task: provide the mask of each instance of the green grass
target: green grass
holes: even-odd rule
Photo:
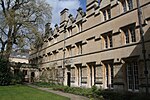
[[[51,93],[43,91],[36,89],[21,85],[16,85],[14,86],[0,86],[0,100],[69,100],[71,99],[61,96]]]

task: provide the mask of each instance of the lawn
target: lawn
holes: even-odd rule
[[[20,85],[17,85],[13,86],[0,86],[0,100],[69,100],[71,99],[61,96],[51,93],[47,92],[32,88],[27,86]]]

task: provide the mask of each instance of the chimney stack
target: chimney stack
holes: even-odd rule
[[[68,20],[68,11],[70,11],[66,8],[60,12],[61,20],[60,19],[60,24],[61,24],[65,22]]]

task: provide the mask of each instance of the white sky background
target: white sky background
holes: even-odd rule
[[[55,24],[58,24],[59,26],[60,20],[60,12],[65,8],[69,9],[69,13],[73,15],[75,17],[77,13],[77,10],[80,6],[81,8],[80,1],[78,0],[46,0],[52,7],[52,20],[51,25],[53,28]]]

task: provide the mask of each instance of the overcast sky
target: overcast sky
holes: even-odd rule
[[[53,28],[56,23],[59,24],[60,22],[60,13],[64,8],[68,8],[69,9],[69,13],[73,15],[75,18],[77,11],[76,10],[80,7],[82,7],[85,12],[86,2],[86,0],[47,0],[48,4],[49,2],[53,9],[52,12],[52,20],[51,24]]]

